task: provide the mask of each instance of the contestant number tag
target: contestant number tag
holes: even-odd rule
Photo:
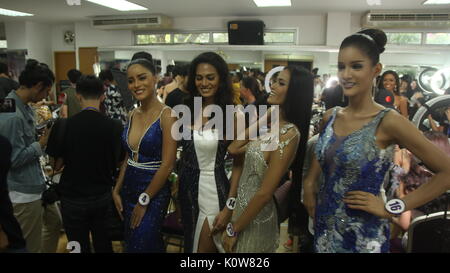
[[[405,209],[405,202],[399,199],[392,199],[386,203],[385,207],[388,212],[394,214],[399,214],[403,213]]]
[[[226,205],[230,210],[234,210],[236,203],[236,198],[232,197],[231,197],[226,201]]]
[[[139,203],[144,206],[148,205],[150,201],[150,196],[146,193],[141,193],[141,195],[139,197]]]

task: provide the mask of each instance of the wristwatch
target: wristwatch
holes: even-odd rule
[[[235,208],[236,202],[236,198],[232,197],[231,197],[227,199],[226,204],[227,208],[230,210],[234,210]]]
[[[141,193],[138,199],[139,204],[143,206],[147,206],[150,202],[151,198],[150,197],[147,193],[143,192],[144,193]]]
[[[229,237],[236,237],[238,233],[234,231],[234,228],[232,223],[230,222],[229,222],[226,228],[226,232]]]
[[[390,199],[385,205],[385,209],[390,213],[395,215],[399,215],[403,213],[405,211],[406,205],[404,201],[400,199]]]

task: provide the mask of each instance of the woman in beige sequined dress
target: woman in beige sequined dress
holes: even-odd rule
[[[297,155],[302,157],[303,153],[297,153],[298,150],[304,150],[308,134],[313,92],[313,78],[311,73],[302,68],[287,66],[279,75],[273,86],[268,101],[269,105],[279,105],[279,126],[278,139],[272,149],[267,146],[268,141],[262,137],[257,140],[248,141],[249,136],[253,130],[257,130],[258,123],[252,124],[245,132],[245,140],[234,140],[227,149],[231,155],[240,155],[245,154],[242,173],[239,182],[237,197],[232,219],[223,235],[224,248],[227,252],[248,253],[268,253],[275,252],[279,244],[279,227],[276,207],[273,199],[273,195],[278,186],[281,179],[288,170]],[[269,109],[268,113],[277,113]],[[268,117],[269,122],[273,117]]]

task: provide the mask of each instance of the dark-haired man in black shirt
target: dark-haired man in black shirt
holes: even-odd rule
[[[107,230],[107,216],[108,208],[111,204],[111,192],[116,168],[123,157],[120,138],[123,130],[121,122],[104,116],[99,110],[100,102],[104,95],[104,90],[102,81],[94,76],[82,76],[77,83],[76,91],[82,107],[82,111],[68,119],[64,126],[56,124],[51,133],[47,149],[47,153],[56,160],[56,170],[64,166],[59,186],[61,197],[62,216],[65,230],[69,241],[75,241],[79,243],[83,253],[90,252],[90,244],[89,236],[91,232],[95,252],[112,252],[112,247]]]
[[[186,88],[187,84],[188,73],[189,65],[176,65],[172,72],[175,84],[177,85],[175,89],[168,94],[166,100],[165,99],[165,104],[172,108],[180,104],[184,104],[184,102],[185,98],[189,96],[189,93]]]

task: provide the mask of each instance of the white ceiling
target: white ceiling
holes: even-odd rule
[[[360,13],[372,10],[402,10],[425,11],[429,10],[450,12],[450,5],[442,5],[429,7],[421,5],[424,0],[292,0],[293,7],[261,8],[257,8],[252,0],[131,0],[129,1],[147,7],[149,10],[144,13],[153,14],[163,14],[173,17],[204,17],[249,16],[275,16],[309,14],[323,14],[329,12],[343,12]],[[14,17],[0,16],[0,21],[28,20],[32,21],[53,23],[60,22],[70,22],[88,20],[90,16],[118,15],[131,14],[141,14],[145,12],[122,12],[81,0],[81,6],[71,6],[67,5],[66,0],[0,0],[0,7],[28,13],[36,14],[32,17]],[[382,5],[375,5],[378,1]]]

